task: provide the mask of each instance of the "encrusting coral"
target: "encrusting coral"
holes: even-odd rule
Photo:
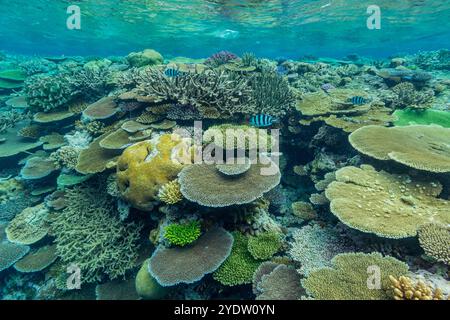
[[[396,175],[381,171],[376,171],[373,167],[363,164],[360,168],[351,166],[342,168],[336,172],[336,180],[327,187],[325,194],[331,202],[330,206],[331,212],[339,218],[344,224],[364,232],[373,233],[381,237],[396,238],[402,238],[415,236],[419,227],[433,221],[444,223],[450,223],[450,219],[448,215],[449,201],[436,197],[442,192],[442,185],[437,181],[426,179],[411,178],[407,175]]]
[[[80,268],[83,275],[83,282],[86,283],[98,281],[107,277],[114,279],[125,275],[128,270],[134,267],[137,261],[141,226],[134,223],[122,223],[118,216],[113,199],[105,192],[101,182],[97,184],[83,184],[66,191],[65,197],[68,206],[51,219],[51,232],[54,237],[57,248],[57,253],[61,260],[68,265],[74,263]]]

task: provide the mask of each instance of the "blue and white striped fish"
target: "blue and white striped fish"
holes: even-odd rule
[[[263,114],[258,114],[253,116],[252,116],[249,121],[250,125],[257,127],[268,127],[272,125],[273,124],[278,122],[278,120],[273,117],[269,115]]]
[[[350,98],[350,102],[355,105],[362,105],[367,103],[367,99],[364,98],[360,96],[354,96]]]
[[[167,68],[164,72],[164,74],[168,77],[176,77],[184,75],[185,73],[174,68]]]

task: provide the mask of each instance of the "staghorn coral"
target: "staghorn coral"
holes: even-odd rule
[[[183,196],[181,193],[180,188],[180,184],[179,184],[177,179],[175,179],[161,186],[158,192],[158,198],[163,202],[166,204],[172,205],[177,203],[183,200]]]
[[[214,68],[225,64],[233,60],[238,59],[238,56],[231,52],[227,51],[220,51],[210,56],[205,62],[205,64],[210,66]]]
[[[192,221],[190,222],[181,224],[173,223],[168,225],[164,227],[164,238],[168,240],[171,245],[179,246],[183,247],[195,241],[200,237],[201,233],[201,226],[199,221]]]
[[[75,264],[81,269],[83,283],[97,282],[107,276],[112,280],[125,275],[126,271],[134,267],[137,261],[139,247],[138,240],[140,236],[141,226],[134,223],[124,223],[120,221],[115,208],[113,199],[104,191],[104,182],[98,181],[95,183],[83,184],[66,191],[65,195],[66,207],[51,219],[51,231],[54,236],[58,255],[66,265]]]
[[[318,300],[387,300],[392,299],[389,292],[390,286],[389,276],[399,277],[408,273],[408,266],[404,263],[392,257],[388,256],[384,257],[380,254],[375,252],[370,254],[358,253],[346,253],[337,255],[331,260],[332,268],[324,268],[311,272],[308,277],[301,281],[303,287],[309,295]],[[369,284],[369,278],[368,267],[378,266],[380,273],[380,287],[372,290]]]
[[[418,230],[418,238],[421,246],[424,250],[427,255],[433,258],[438,261],[443,262],[448,265],[450,265],[450,227],[448,226],[436,224],[429,224],[421,226]]]
[[[295,108],[295,98],[286,80],[274,73],[268,72],[263,72],[250,79],[250,86],[252,90],[253,101],[256,106],[254,113],[268,114],[275,117],[280,117],[285,115]]]
[[[0,133],[6,132],[8,128],[14,128],[16,125],[25,120],[29,120],[30,118],[30,114],[25,112],[21,112],[13,110],[9,111],[4,111],[0,112]]]
[[[405,276],[401,276],[397,278],[391,275],[390,274],[389,279],[391,283],[392,295],[395,300],[444,300],[443,294],[440,288],[434,288],[430,285],[419,280],[418,282],[414,283],[413,280]]]
[[[259,161],[251,166],[249,170],[242,174],[233,176],[224,175],[213,165],[203,164],[195,164],[187,166],[179,173],[178,177],[181,188],[181,192],[186,199],[204,206],[213,207],[223,207],[233,205],[249,203],[255,200],[278,185],[280,181],[281,174],[277,165],[267,158],[268,162],[264,161]],[[265,168],[268,172],[264,173]]]
[[[248,236],[248,244],[247,248],[250,253],[255,259],[264,260],[270,259],[273,255],[280,251],[283,243],[283,239],[281,234],[277,232],[271,231],[267,231],[259,234],[255,236]]]
[[[149,261],[148,270],[153,278],[154,277],[161,286],[171,286],[183,283],[193,283],[202,279],[205,275],[215,271],[230,254],[231,248],[233,244],[233,237],[225,230],[221,228],[214,228],[202,235],[193,245],[180,248],[173,248],[169,249],[159,246],[154,252]]]
[[[355,149],[364,154],[379,160],[392,160],[413,168],[433,172],[450,172],[450,146],[447,141],[450,141],[450,128],[446,128],[435,126],[414,125],[402,127],[393,127],[389,128],[370,125],[361,128],[353,132],[349,137],[349,142]]]
[[[436,197],[441,193],[442,187],[439,182],[425,179],[413,179],[406,175],[395,175],[382,171],[378,172],[373,167],[363,164],[360,168],[349,166],[336,171],[336,180],[329,185],[326,190],[326,196],[331,202],[330,206],[331,212],[339,218],[344,224],[363,232],[373,233],[381,237],[394,238],[402,238],[415,236],[419,227],[433,221],[444,223],[449,223],[448,210],[450,202]]]
[[[215,280],[226,286],[234,286],[252,283],[254,273],[259,266],[261,262],[255,259],[248,250],[248,238],[244,235],[238,232],[233,232],[234,243],[230,254],[221,266],[214,272],[213,277]]]
[[[230,75],[222,71],[211,70],[203,73],[190,73],[181,77],[170,78],[165,76],[163,72],[152,68],[150,68],[140,72],[140,77],[137,89],[138,94],[151,97],[155,97],[157,102],[167,101],[184,105],[194,106],[205,118],[210,117],[217,118],[222,114],[223,116],[232,115],[238,113],[252,113],[257,110],[252,102],[251,90],[248,84],[248,79],[242,78],[235,75]],[[211,112],[213,108],[216,112]]]
[[[158,192],[163,185],[173,180],[181,169],[182,165],[172,160],[172,151],[180,142],[179,137],[174,135],[166,134],[161,136],[156,140],[146,141],[137,143],[127,148],[119,158],[117,164],[117,183],[123,198],[129,202],[133,206],[142,210],[151,210],[154,202],[158,200]]]

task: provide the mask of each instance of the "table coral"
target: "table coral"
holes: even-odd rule
[[[6,229],[6,233],[8,240],[14,243],[25,245],[29,245],[35,243],[45,237],[49,230],[49,223],[48,218],[49,212],[43,203],[36,206],[27,208],[17,215],[16,215],[14,219],[10,221]]]
[[[261,281],[257,285],[258,290],[261,292],[256,298],[256,300],[299,300],[304,293],[303,289],[300,282],[300,276],[294,268],[286,265],[278,265],[273,271],[266,275],[262,275]]]
[[[148,267],[149,272],[158,282],[161,286],[171,286],[183,283],[193,283],[203,278],[205,275],[215,271],[224,261],[229,256],[233,243],[233,237],[225,230],[221,228],[214,228],[204,234],[191,246],[172,248],[168,249],[160,246],[155,251],[150,259]]]
[[[344,224],[364,232],[373,233],[381,237],[396,238],[402,238],[415,236],[419,227],[433,221],[444,223],[450,223],[450,219],[448,215],[449,201],[436,197],[443,191],[440,182],[427,179],[413,179],[406,175],[396,175],[381,171],[376,171],[373,167],[363,164],[360,168],[351,166],[342,168],[336,172],[336,180],[329,185],[326,190],[326,196],[331,202],[330,206],[331,212],[339,218]]]
[[[392,298],[389,292],[390,286],[389,276],[399,277],[408,273],[408,266],[404,263],[392,257],[388,256],[383,257],[381,254],[375,252],[370,254],[358,253],[350,253],[340,254],[331,259],[332,267],[320,269],[312,272],[309,276],[301,281],[302,285],[313,298],[320,300],[388,300]],[[380,287],[372,290],[368,285],[369,275],[368,268],[374,266],[378,267],[380,271]]]
[[[450,128],[445,128],[438,126],[414,125],[402,127],[393,127],[389,128],[378,126],[369,125],[361,128],[353,132],[349,137],[350,144],[361,153],[380,160],[392,160],[413,168],[433,172],[450,172]]]

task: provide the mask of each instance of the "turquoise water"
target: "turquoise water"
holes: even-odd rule
[[[35,54],[98,55],[119,55],[145,48],[154,48],[168,55],[178,56],[205,57],[219,50],[228,50],[240,54],[250,50],[259,56],[296,58],[303,55],[339,57],[354,53],[362,55],[380,57],[399,53],[446,48],[450,47],[450,33],[447,22],[450,17],[450,2],[440,0],[412,0],[392,1],[328,0],[210,1],[198,0],[186,1],[182,0],[156,1],[135,0],[131,1],[111,0],[62,1],[38,0],[30,1],[20,0],[11,2],[4,0],[0,2],[0,24],[2,28],[0,39],[3,49],[19,53]],[[71,31],[66,28],[66,9],[71,3],[81,7],[82,19],[81,30]],[[368,30],[366,25],[367,7],[372,4],[380,6],[382,24],[380,30]]]
[[[0,300],[357,300],[442,300],[450,298],[450,0],[367,0],[170,0],[166,1],[134,0],[0,0]]]

